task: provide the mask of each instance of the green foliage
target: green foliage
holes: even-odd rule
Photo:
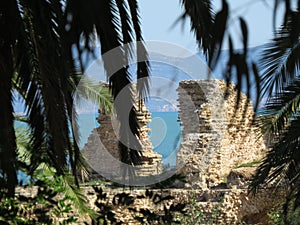
[[[75,92],[86,66],[86,59],[91,59],[99,45],[94,45],[97,38],[101,44],[100,51],[102,55],[113,49],[117,50],[118,60],[123,63],[117,70],[110,60],[103,57],[104,67],[107,73],[111,92],[114,98],[133,81],[134,75],[128,71],[128,65],[124,65],[135,55],[146,60],[138,63],[135,78],[146,78],[142,82],[138,82],[138,92],[141,97],[147,97],[149,85],[148,83],[149,67],[146,50],[143,44],[137,1],[113,1],[109,0],[102,3],[94,0],[87,5],[79,1],[54,1],[42,0],[40,1],[9,1],[9,3],[0,2],[1,30],[6,32],[0,32],[0,55],[1,61],[0,72],[1,76],[0,101],[1,108],[0,113],[0,180],[1,186],[12,198],[17,182],[17,154],[15,130],[13,125],[14,119],[14,93],[18,93],[26,108],[25,112],[30,129],[30,143],[33,156],[31,162],[35,164],[31,169],[36,169],[40,164],[45,162],[56,170],[57,175],[69,174],[69,166],[75,178],[80,158],[80,151],[75,141],[79,136],[78,131],[77,114],[74,108],[74,98]],[[105,98],[99,98],[97,86],[82,92],[86,96],[95,98],[104,105],[108,103]],[[129,129],[138,137],[138,124],[134,122],[136,118],[136,113],[132,111],[130,120],[131,126],[124,133],[129,133]],[[115,48],[134,41],[140,41],[139,47],[135,53],[130,46],[123,52],[123,47],[119,49]],[[115,107],[122,128],[128,117],[122,114],[122,106]],[[133,105],[133,99],[130,92],[126,92],[126,104]],[[124,155],[131,150],[123,147]],[[69,127],[70,123],[74,125],[70,131]],[[130,157],[129,163],[135,159]]]
[[[277,210],[275,210],[271,212],[268,214],[270,221],[269,219],[269,224],[272,225],[284,225],[284,218],[282,214],[283,213],[281,213]]]
[[[30,186],[24,187],[24,191],[28,194],[16,194],[14,198],[10,198],[3,196],[0,199],[0,222],[6,221],[10,224],[22,224],[26,225],[41,224],[61,224],[59,225],[73,224],[77,222],[79,217],[83,215],[89,215],[92,217],[96,215],[96,213],[88,207],[86,197],[82,194],[81,190],[74,185],[74,180],[72,176],[56,176],[53,169],[40,169],[36,171],[34,178],[34,186]]]
[[[54,170],[45,168],[35,176],[37,179],[41,180],[56,193],[61,195],[72,204],[73,208],[77,210],[82,215],[88,214],[92,216],[94,216],[95,212],[88,207],[87,204],[87,199],[85,195],[83,194],[81,189],[77,187],[74,183],[74,178],[71,176],[73,175],[56,176]]]
[[[263,130],[266,134],[270,134],[269,137],[272,147],[258,168],[252,182],[251,187],[253,191],[257,191],[258,188],[265,185],[266,183],[275,186],[280,186],[281,188],[285,188],[288,196],[286,205],[293,205],[293,207],[286,207],[283,213],[287,215],[292,211],[296,209],[300,206],[300,188],[299,190],[300,179],[299,175],[300,169],[299,165],[300,161],[299,154],[300,141],[299,143],[300,132],[299,134],[300,124],[299,109],[300,79],[296,78],[286,86],[284,86],[282,91],[269,99],[266,105],[265,115],[262,118],[262,126]]]
[[[96,213],[87,206],[87,200],[80,189],[74,184],[74,178],[71,174],[57,175],[55,169],[50,167],[45,163],[41,164],[33,171],[28,170],[28,166],[32,157],[30,147],[28,134],[26,130],[20,128],[17,131],[17,143],[19,151],[18,154],[19,168],[27,175],[30,171],[31,181],[33,186],[23,186],[24,190],[30,192],[37,189],[37,194],[29,197],[24,195],[15,195],[15,197],[9,197],[2,195],[0,199],[2,203],[1,212],[2,218],[0,220],[9,221],[13,224],[50,224],[54,223],[65,224],[75,223],[77,219],[72,211],[77,210],[80,215],[90,215],[92,218]],[[68,218],[64,216],[68,214]]]
[[[63,225],[72,223],[78,220],[73,216],[66,218],[62,216],[71,212],[72,205],[71,198],[67,196],[60,198],[59,196],[60,192],[56,189],[56,190],[49,186],[48,181],[44,180],[37,181],[38,187],[37,194],[36,196],[18,195],[14,198],[2,198],[0,201],[0,222],[6,222],[9,224],[22,224],[26,225],[43,224],[50,224],[57,223]],[[56,183],[57,186],[59,183]]]
[[[97,81],[93,80],[93,79],[83,75],[84,76],[80,76],[81,79],[79,84],[76,89],[77,93],[76,92],[78,98],[83,98],[87,100],[89,100],[96,104],[100,107],[101,111],[105,112],[109,114],[112,112],[113,102],[112,96],[110,92],[108,87],[104,84],[102,84]]]
[[[261,160],[257,160],[250,162],[241,164],[234,167],[234,168],[238,169],[236,168],[247,168],[251,167],[249,168],[257,167],[261,162]]]
[[[185,214],[177,216],[176,220],[178,224],[191,225],[198,224],[213,225],[218,223],[219,218],[222,205],[222,200],[215,205],[209,213],[204,211],[197,200],[196,196],[193,192],[189,198],[189,202],[186,206],[186,209]]]
[[[255,192],[266,184],[276,187],[285,188],[287,195],[286,201],[281,212],[284,216],[283,224],[291,224],[289,217],[299,210],[300,204],[300,175],[300,163],[299,151],[300,145],[300,135],[299,131],[300,127],[300,118],[299,114],[300,106],[300,81],[299,72],[300,60],[299,56],[300,48],[300,31],[299,27],[300,15],[299,7],[294,7],[290,1],[276,1],[274,9],[276,15],[279,3],[285,3],[285,16],[282,25],[277,29],[271,42],[266,45],[261,57],[260,62],[261,79],[260,83],[261,89],[260,96],[267,99],[263,112],[264,112],[260,119],[262,129],[269,139],[271,147],[263,161],[258,168],[251,185],[251,190]],[[275,219],[277,214],[274,214]]]
[[[284,214],[282,205],[284,205],[285,204],[280,204],[272,209],[268,214],[269,218],[269,224],[272,225],[283,225],[287,224],[292,225],[298,225],[300,222],[300,214],[299,210],[293,211],[294,210],[290,210],[288,215],[287,216]]]

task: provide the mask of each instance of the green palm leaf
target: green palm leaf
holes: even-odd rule
[[[285,129],[285,128],[289,122],[290,118],[292,118],[299,112],[300,104],[300,80],[298,76],[289,86],[283,87],[283,91],[270,99],[267,103],[263,111],[266,116],[264,123],[265,123],[264,128],[264,133],[276,133],[280,132]]]
[[[81,98],[92,101],[93,103],[98,104],[100,108],[104,110],[105,112],[110,113],[112,112],[112,104],[113,100],[110,92],[107,85],[103,83],[97,82],[94,80],[86,76],[82,76],[79,85],[77,86],[77,90],[76,94]]]

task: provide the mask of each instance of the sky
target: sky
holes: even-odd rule
[[[180,45],[193,52],[197,52],[198,51],[194,36],[190,31],[190,26],[187,20],[183,27],[181,22],[174,26],[174,22],[175,22],[183,12],[179,0],[139,0],[142,21],[143,33],[145,40],[156,40],[169,42]],[[266,43],[272,36],[272,17],[274,0],[228,0],[231,13],[231,19],[229,24],[231,33],[234,39],[235,46],[241,49],[239,26],[238,18],[242,15],[248,24],[249,34],[249,46],[252,47]],[[217,10],[221,8],[221,0],[214,0],[213,3]],[[224,48],[227,48],[226,43]]]
[[[188,50],[192,53],[198,53],[199,51],[193,33],[190,32],[190,25],[188,20],[184,23],[180,20],[176,25],[175,23],[183,12],[183,10],[179,0],[140,0],[139,2],[142,26],[144,39],[147,41],[162,41],[178,45]],[[248,24],[249,32],[249,46],[252,47],[264,44],[272,37],[272,7],[275,0],[228,0],[232,17],[230,21],[230,31],[234,39],[235,47],[237,48],[241,48],[240,35],[238,17],[242,15]],[[213,5],[217,10],[221,9],[221,0],[213,0]],[[99,76],[99,70],[97,70],[97,76]],[[224,50],[227,47],[225,43]],[[102,72],[104,77],[105,77],[104,72]],[[100,80],[106,80],[104,78]]]
[[[199,52],[193,33],[190,30],[190,25],[188,19],[184,24],[181,19],[176,25],[175,23],[182,14],[183,10],[179,0],[140,0],[139,3],[143,35],[145,41],[161,41],[178,45],[190,51],[193,55]],[[253,47],[261,45],[271,39],[273,30],[272,24],[273,6],[274,0],[228,0],[231,13],[230,12],[231,18],[229,24],[230,32],[234,39],[235,48],[241,48],[240,31],[238,18],[242,15],[248,24],[249,34],[249,46]],[[106,80],[104,70],[100,73],[99,67],[103,67],[101,63],[98,65],[97,63],[90,67],[87,73],[90,76],[104,81]],[[155,81],[153,78],[156,74],[159,78],[163,73],[165,78],[167,73],[174,75],[170,68],[157,67],[153,63],[151,69],[152,79],[152,85],[155,86]],[[159,49],[154,50],[164,55],[176,48],[172,46],[166,50],[162,48],[167,46],[165,45],[159,45]],[[215,7],[217,11],[221,9],[221,0],[213,0],[213,7]],[[171,57],[183,57],[181,48],[177,53],[172,53]],[[153,50],[150,42],[148,42],[147,47],[148,50]],[[206,72],[198,72],[198,74],[204,74],[206,77]],[[195,79],[199,79],[204,77],[192,77]],[[190,61],[187,65],[191,67]],[[193,67],[199,69],[198,65]],[[203,67],[207,68],[206,63]],[[221,73],[221,70],[216,73]],[[168,60],[167,64],[170,64]],[[159,80],[158,82],[163,82]]]

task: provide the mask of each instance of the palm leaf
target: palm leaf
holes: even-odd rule
[[[107,0],[92,0],[89,5],[77,0],[67,1],[44,0],[40,1],[12,1],[8,4],[0,4],[1,29],[8,31],[0,35],[1,49],[1,64],[0,71],[4,78],[2,84],[0,102],[5,110],[1,111],[1,126],[1,154],[5,152],[6,162],[0,159],[1,174],[5,177],[4,181],[12,193],[16,182],[16,170],[15,166],[16,148],[13,126],[12,96],[11,92],[14,87],[24,100],[31,136],[30,164],[31,173],[43,162],[55,168],[58,174],[63,174],[68,170],[69,162],[75,177],[77,164],[83,164],[76,142],[72,143],[79,136],[76,115],[73,104],[73,95],[79,82],[77,65],[81,65],[82,71],[85,66],[82,59],[84,51],[93,53],[95,37],[98,36],[101,44],[101,53],[104,54],[112,49],[120,46],[118,54],[123,66],[116,73],[113,61],[104,60],[105,68],[109,77],[111,91],[115,99],[124,88],[128,89],[126,98],[128,106],[133,106],[133,99],[131,89],[128,85],[132,81],[132,76],[128,71],[128,61],[132,54],[127,54],[122,44],[129,43],[135,35],[136,40],[142,41],[137,2],[132,0],[127,2]],[[125,126],[129,117],[122,114],[123,110],[122,106],[117,106],[116,110],[121,124],[121,131],[132,132],[136,138],[139,133],[139,127],[136,121],[136,113],[134,109],[130,111],[130,126]],[[143,58],[145,62],[138,62],[137,78],[147,78],[149,74],[149,68],[145,46],[141,44],[136,54],[138,58]],[[84,95],[107,107],[109,97],[106,92],[99,92],[99,87],[95,85],[85,90]],[[132,142],[120,151],[125,155],[130,151],[129,164],[133,161],[138,161],[139,154],[132,150],[141,148],[138,140],[129,140],[127,135],[123,139]],[[144,79],[139,88],[139,92],[145,98],[148,87],[148,80]],[[74,45],[79,53],[78,61],[74,61]],[[70,132],[68,126],[72,123],[76,124]]]
[[[149,67],[150,67],[148,59],[148,54],[144,45],[143,40],[141,29],[140,20],[138,12],[138,4],[136,0],[128,0],[129,5],[133,24],[135,33],[136,34],[137,48],[137,92],[139,96],[140,99],[146,99],[149,94],[149,78],[148,80],[149,74]]]
[[[274,146],[268,153],[262,163],[258,168],[251,185],[251,190],[257,190],[259,186],[265,183],[270,183],[276,180],[275,184],[283,184],[277,180],[290,181],[296,182],[295,177],[299,172],[300,159],[299,155],[300,139],[299,140],[300,134],[299,132],[300,128],[300,116],[296,116],[290,120],[289,125],[281,132],[280,136],[280,140],[276,142]]]
[[[66,196],[70,198],[75,207],[79,212],[80,214],[84,215],[88,215],[92,217],[93,219],[96,215],[96,212],[91,209],[88,205],[87,197],[86,197],[81,189],[80,189],[75,185],[74,184],[74,177],[69,175],[65,175],[63,176],[58,178],[58,182],[62,182],[63,183],[63,187],[64,189],[62,191],[65,195]]]
[[[223,42],[223,40],[226,30],[227,22],[229,14],[229,8],[227,2],[224,0],[222,2],[222,8],[216,15],[213,22],[210,33],[211,33],[210,48],[209,52],[208,63],[211,68],[214,68],[216,65],[220,56],[221,51]]]
[[[133,106],[133,99],[131,89],[129,85],[132,80],[132,76],[128,71],[128,57],[132,54],[127,54],[131,49],[121,45],[130,41],[133,36],[133,29],[130,28],[133,25],[137,41],[142,40],[137,13],[137,5],[135,1],[128,1],[128,5],[125,2],[119,1],[104,0],[98,1],[91,1],[88,5],[76,0],[73,1],[68,1],[66,7],[66,13],[71,14],[73,18],[70,22],[70,29],[67,35],[68,42],[76,45],[79,56],[80,64],[83,65],[81,55],[84,48],[92,52],[94,49],[89,40],[94,38],[96,33],[99,39],[101,47],[101,54],[104,55],[103,59],[104,65],[109,82],[113,98],[116,99],[120,92],[125,93],[124,99],[126,99],[125,105]],[[116,104],[114,108],[117,114],[117,117],[120,122],[120,139],[124,142],[124,146],[120,144],[120,152],[123,160],[128,159],[125,163],[132,164],[137,164],[140,159],[138,152],[132,149],[140,150],[141,146],[137,138],[139,134],[139,127],[136,121],[136,114],[134,110],[131,110],[130,117],[129,126],[127,126],[128,122],[128,115],[124,115],[124,105]],[[143,62],[138,64],[138,77],[148,77],[148,64]],[[147,90],[147,79],[144,79],[139,89],[140,93],[146,93],[142,90]],[[138,48],[137,55],[145,58],[146,54],[145,48]],[[115,54],[113,58],[105,57],[105,54],[114,48]],[[134,140],[127,135],[133,133]],[[134,155],[137,157],[127,157],[127,155]],[[131,14],[130,16],[127,7],[128,6]],[[85,14],[89,14],[86,16],[81,16]],[[81,43],[85,43],[83,47]],[[131,17],[131,22],[128,21]]]
[[[15,80],[15,87],[24,99],[27,110],[28,119],[32,134],[32,139],[31,141],[33,148],[31,163],[32,172],[37,168],[38,164],[45,160],[40,157],[46,151],[48,158],[48,163],[54,166],[58,172],[62,174],[67,167],[66,156],[69,155],[71,166],[74,172],[76,167],[75,159],[80,149],[72,146],[69,137],[69,131],[68,127],[70,119],[66,113],[66,111],[70,112],[73,104],[72,93],[75,89],[73,85],[75,81],[74,72],[74,64],[69,51],[64,49],[65,45],[62,41],[64,36],[63,23],[63,15],[61,3],[55,1],[51,2],[22,2],[21,8],[23,13],[24,29],[21,35],[19,46],[18,65],[19,71]],[[39,14],[43,10],[43,15]]]
[[[263,111],[262,120],[262,129],[265,134],[272,134],[271,137],[272,148],[268,153],[262,164],[258,168],[256,175],[253,180],[252,187],[254,189],[265,182],[269,183],[275,179],[282,178],[292,180],[294,175],[299,169],[297,168],[300,161],[298,154],[300,135],[299,130],[300,122],[299,113],[300,99],[299,101],[300,93],[300,81],[298,76],[293,81],[293,82],[283,88],[282,92],[274,96],[268,100]]]
[[[291,84],[283,88],[283,91],[270,99],[267,103],[263,111],[266,116],[264,131],[267,133],[276,133],[280,132],[285,129],[285,128],[289,122],[290,118],[291,118],[299,112],[300,104],[300,80],[298,76]]]
[[[298,12],[294,12],[289,18],[288,22],[278,31],[277,36],[273,39],[271,43],[267,45],[262,57],[260,67],[261,71],[263,71],[261,82],[262,90],[261,96],[268,95],[266,96],[270,97],[274,94],[280,93],[285,85],[291,83],[299,71],[300,61],[300,43],[298,38],[300,33],[299,26],[300,25],[299,14]]]
[[[127,101],[126,106],[122,104],[115,104],[114,107],[117,113],[117,117],[120,122],[120,139],[123,143],[119,145],[120,149],[121,159],[127,161],[121,161],[128,164],[139,164],[140,158],[140,152],[136,151],[141,149],[141,146],[137,138],[139,135],[139,126],[137,122],[137,117],[136,113],[134,109],[130,110],[129,119],[129,126],[127,126],[128,122],[128,115],[126,112],[126,107],[128,106],[133,107],[134,101],[130,85],[131,81],[131,76],[128,71],[126,63],[127,61],[123,53],[122,48],[119,47],[116,51],[118,58],[123,65],[122,69],[117,70],[114,66],[115,63],[109,58],[103,58],[105,68],[109,77],[109,81],[112,92],[114,99],[116,99],[121,91],[123,96]],[[117,27],[116,26],[117,22],[112,19],[115,6],[114,4],[108,1],[103,1],[107,3],[101,9],[103,14],[107,15],[107,19],[105,21],[112,21],[109,23],[102,21],[96,25],[97,32],[99,32],[102,53],[104,54],[108,51],[116,47],[120,46],[122,42],[121,42]],[[127,157],[133,155],[136,157]],[[132,132],[133,136],[129,136]],[[103,32],[104,30],[109,32]]]
[[[47,135],[46,139],[48,151],[54,165],[58,172],[62,174],[64,169],[62,167],[66,167],[66,151],[70,145],[69,143],[68,130],[68,124],[65,111],[66,111],[64,97],[62,92],[63,88],[62,85],[66,83],[63,65],[61,64],[65,63],[63,54],[60,50],[59,22],[55,16],[60,12],[53,10],[51,3],[42,1],[43,2],[28,2],[26,6],[31,14],[31,18],[33,34],[33,42],[35,43],[38,66],[38,71],[36,74],[40,87],[40,93],[42,100],[42,105],[45,116],[45,130]]]
[[[108,113],[112,113],[112,102],[113,102],[111,94],[109,91],[108,86],[105,85],[107,84],[102,84],[99,82],[97,82],[90,78],[86,76],[82,76],[81,80],[78,86],[77,87],[77,93],[78,97],[84,98],[84,99],[92,101],[94,103],[98,104],[101,109]]]
[[[125,59],[128,59],[133,56],[132,53],[132,46],[133,36],[132,38],[133,31],[131,23],[130,15],[129,15],[126,3],[126,1],[122,0],[116,0],[116,5],[118,9],[119,13],[120,20],[121,26],[122,39],[124,44],[125,44],[124,48],[125,52]]]
[[[207,55],[212,50],[211,47],[212,40],[211,31],[214,21],[213,17],[214,18],[211,1],[209,0],[199,1],[195,1],[181,0],[181,2],[184,8],[184,13],[181,18],[185,19],[188,15],[190,17],[191,23],[191,30],[195,33],[196,39],[197,40],[199,44],[203,49],[204,54]],[[221,32],[223,31],[218,31]]]

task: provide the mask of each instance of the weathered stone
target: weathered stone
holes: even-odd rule
[[[101,175],[111,177],[118,176],[121,168],[120,152],[118,146],[119,142],[117,125],[113,126],[112,117],[104,112],[99,111],[99,115],[97,119],[101,127],[94,129],[89,137],[87,142],[83,149],[83,154],[92,168],[94,172],[101,172]],[[150,128],[146,127],[151,120],[151,114],[147,109],[143,101],[136,100],[137,120],[140,127],[140,142],[142,146],[141,150],[143,155],[141,165],[135,166],[136,175],[144,176],[160,174],[162,171],[162,166],[161,155],[153,151],[153,147],[148,133]]]
[[[245,94],[241,93],[239,105],[237,105],[237,99],[238,93],[233,84],[231,84],[227,87],[225,81],[213,80],[194,80],[180,82],[178,90],[179,98],[179,116],[181,124],[183,127],[181,145],[177,155],[177,165],[183,174],[187,176],[188,186],[203,188],[211,187],[219,184],[225,181],[228,174],[235,166],[260,159],[263,157],[267,149],[263,140],[260,136],[261,132],[252,122],[254,113],[252,108],[252,104]],[[196,163],[190,164],[191,160]]]
[[[230,188],[234,186],[238,187],[239,188],[248,188],[250,182],[255,173],[256,169],[256,167],[246,167],[242,168],[232,169],[227,177],[227,186]]]
[[[248,194],[248,191],[244,189],[216,189],[202,190],[172,189],[166,190],[151,190],[153,193],[153,197],[156,194],[170,195],[174,197],[165,204],[169,206],[173,203],[187,203],[186,209],[188,214],[196,215],[192,218],[193,222],[192,224],[202,224],[235,225],[244,222],[247,224],[258,224],[267,225],[268,213],[284,198],[284,194],[281,190],[275,193],[270,190],[264,189],[259,191],[255,196]],[[129,208],[133,208],[137,211],[143,209],[147,209],[158,214],[164,211],[163,205],[159,204],[155,204],[149,199],[137,198],[137,196],[145,196],[145,190],[125,190],[126,193],[135,198],[134,205],[118,207],[120,206],[113,206],[113,210],[116,214],[117,219],[121,221],[124,224],[133,224],[137,225],[142,224],[134,220],[135,213],[129,210]],[[84,192],[92,194],[87,195],[89,199],[90,208],[95,208],[94,203],[96,199],[96,195],[90,187],[85,187]],[[105,190],[107,194],[107,202],[112,203],[112,200],[115,195],[123,191],[123,189],[113,189],[111,190]]]

